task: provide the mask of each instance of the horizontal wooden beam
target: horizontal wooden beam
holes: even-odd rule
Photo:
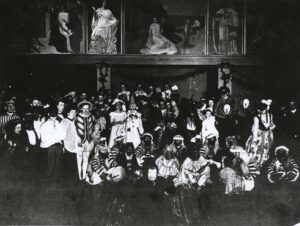
[[[172,65],[174,66],[179,65],[186,66],[209,65],[217,65],[223,62],[226,62],[235,65],[262,65],[262,58],[239,56],[194,56],[172,55],[76,55],[60,54],[56,55],[20,54],[14,55],[10,55],[9,58],[14,61],[20,61],[29,64],[39,65],[56,64],[79,64],[86,65],[99,64],[104,62],[108,64],[115,65]]]

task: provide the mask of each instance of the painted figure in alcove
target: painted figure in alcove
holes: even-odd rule
[[[97,10],[93,7],[92,6],[93,12],[93,17],[91,25],[92,31],[90,45],[89,49],[89,53],[94,54],[116,54],[117,52],[116,44],[117,40],[116,35],[117,31],[117,27],[118,21],[114,16],[110,10],[106,8],[107,4],[107,0],[103,0],[102,7],[97,9]]]
[[[157,17],[153,17],[153,22],[150,26],[149,31],[149,36],[146,44],[146,48],[140,50],[142,51],[139,51],[143,54],[167,54],[171,55],[177,53],[177,49],[174,43],[169,40],[161,34],[160,24],[158,22]]]
[[[74,34],[73,33],[69,27],[68,25],[70,21],[69,18],[69,13],[65,10],[66,6],[63,4],[62,4],[60,12],[58,14],[57,18],[59,26],[59,31],[61,35],[65,37],[66,41],[67,52],[72,53],[74,52],[71,46],[70,40],[70,36]]]
[[[213,25],[215,27],[215,23],[218,23],[218,34],[213,34],[213,36],[218,36],[218,41],[216,46],[215,39],[214,37],[214,44],[215,52],[218,54],[230,55],[234,55],[239,54],[239,52],[237,46],[238,31],[239,25],[239,18],[238,14],[234,9],[230,8],[220,8],[216,13]],[[214,28],[213,31],[214,33]]]

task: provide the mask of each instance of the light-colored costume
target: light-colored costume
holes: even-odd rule
[[[130,110],[127,112],[126,121],[126,132],[125,143],[129,143],[129,142],[133,143],[135,150],[137,147],[141,142],[140,136],[144,133],[144,131],[142,123],[141,114],[139,113],[135,110]]]
[[[202,123],[202,127],[201,134],[203,143],[205,142],[208,135],[214,135],[218,140],[219,134],[219,133],[217,129],[216,128],[215,123],[216,121],[214,116],[210,116],[210,117],[205,119]]]
[[[109,115],[111,124],[115,124],[113,125],[112,125],[110,137],[109,142],[109,148],[111,148],[113,147],[115,143],[115,139],[120,136],[125,137],[126,134],[125,129],[126,112],[118,112],[114,111],[116,112],[111,112]]]
[[[103,7],[96,10],[92,20],[91,26],[92,30],[90,46],[89,53],[96,54],[116,54],[117,52],[116,44],[117,40],[116,36],[117,30],[117,20],[109,9],[104,9]]]
[[[68,151],[72,153],[77,153],[78,139],[76,128],[74,120],[68,119],[70,118],[66,118],[62,120],[60,124],[66,133],[66,136],[64,140],[64,148]]]
[[[160,25],[157,23],[155,22],[151,24],[149,30],[149,36],[146,45],[147,48],[143,49],[141,49],[141,53],[144,54],[175,54],[177,51],[177,49],[174,43],[173,43],[163,36],[160,31]]]
[[[158,176],[162,177],[167,178],[171,176],[177,176],[177,173],[178,175],[180,165],[178,160],[176,159],[178,158],[173,158],[169,160],[168,160],[163,156],[165,155],[161,155],[161,156],[157,158],[155,162],[158,168]]]
[[[271,113],[267,112],[265,113],[261,113],[254,117],[254,123],[252,127],[252,134],[249,138],[246,143],[246,148],[247,152],[252,153],[256,159],[256,161],[258,169],[262,167],[262,166],[269,158],[269,152],[273,145],[274,141],[273,134],[273,130],[275,126],[273,122],[273,116]]]
[[[211,160],[207,160],[202,157],[201,157],[195,161],[188,157],[183,163],[180,169],[178,176],[174,179],[174,183],[175,187],[177,187],[181,185],[186,185],[191,186],[192,184],[196,184],[200,187],[205,185],[210,177],[210,169],[209,164],[209,163],[213,162]]]

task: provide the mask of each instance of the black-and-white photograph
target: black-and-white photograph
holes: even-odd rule
[[[300,226],[300,86],[300,3],[296,0],[0,0],[0,225],[86,225],[121,226]]]

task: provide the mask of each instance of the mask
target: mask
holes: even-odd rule
[[[229,104],[225,104],[227,105],[224,105],[224,112],[227,116],[229,114],[231,110],[231,106]]]
[[[243,102],[243,107],[246,109],[249,107],[250,103],[248,99],[244,99]]]

